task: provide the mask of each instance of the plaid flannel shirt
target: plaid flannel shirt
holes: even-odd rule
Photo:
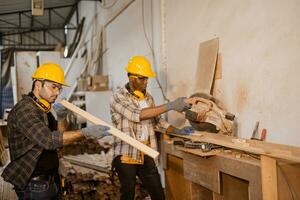
[[[8,118],[8,139],[11,161],[1,174],[4,180],[11,183],[19,189],[24,189],[29,181],[39,159],[44,149],[53,150],[62,146],[63,142],[61,133],[57,131],[51,131],[48,126],[48,121],[47,114],[41,110],[29,96],[25,96],[19,103],[17,103],[11,111]]]
[[[122,87],[116,91],[113,95],[111,99],[110,105],[112,120],[113,125],[118,129],[136,139],[137,140],[141,141],[142,131],[142,124],[148,126],[150,147],[157,151],[157,141],[155,136],[154,127],[160,128],[165,130],[171,125],[159,116],[151,119],[140,121],[140,113],[142,109],[139,105],[139,100],[127,91],[126,87]],[[114,150],[114,156],[121,155],[125,155],[136,160],[136,161],[142,162],[141,152],[135,148],[121,140],[115,137]],[[153,98],[148,92],[145,96],[145,100],[150,107],[154,107],[155,105]]]

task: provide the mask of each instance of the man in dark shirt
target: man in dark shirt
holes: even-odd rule
[[[59,159],[58,161],[57,149],[62,146],[73,142],[79,140],[85,136],[99,138],[109,134],[108,131],[109,127],[98,125],[93,126],[74,131],[67,131],[67,120],[66,122],[67,111],[61,106],[56,107],[57,121],[50,111],[52,105],[62,90],[62,86],[66,86],[64,79],[64,73],[59,65],[52,63],[47,63],[38,68],[32,77],[33,78],[32,91],[14,106],[9,115],[8,120],[8,139],[11,161],[2,173],[2,177],[13,185],[19,199],[58,199],[60,186],[58,173]]]

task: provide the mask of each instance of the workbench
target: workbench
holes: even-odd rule
[[[233,200],[240,199],[259,200],[263,199],[261,168],[261,163],[259,155],[250,154],[236,150],[213,150],[214,152],[203,153],[200,149],[189,149],[182,147],[173,145],[172,141],[162,140],[162,161],[165,172],[166,195],[168,200],[182,200],[186,199],[209,200]],[[278,199],[282,199],[286,200],[299,199],[300,195],[299,191],[300,185],[300,163],[290,163],[277,160],[277,167]]]

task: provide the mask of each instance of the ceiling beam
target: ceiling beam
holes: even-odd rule
[[[76,10],[78,6],[78,4],[80,0],[76,0],[76,2],[69,13],[64,23],[66,25],[69,23],[71,18]]]
[[[5,28],[12,29],[18,30],[18,31],[19,32],[11,32],[3,33],[3,36],[14,35],[28,33],[32,32],[36,32],[50,30],[65,30],[65,28],[63,27],[50,27],[36,28],[26,27],[17,28],[15,27],[16,28],[11,27],[7,27]],[[66,29],[70,29],[75,30],[78,28],[76,27],[69,27]],[[23,31],[19,31],[19,30],[25,30]]]
[[[29,30],[36,31],[49,30],[70,29],[77,29],[77,27],[66,27],[66,28],[63,26],[53,26],[37,27],[22,27],[14,26],[16,27],[9,26],[5,27],[1,26],[0,29],[1,30],[3,31],[5,29],[22,30]]]
[[[32,12],[31,8],[30,10],[23,10],[8,12],[4,12],[0,13],[0,15],[7,15],[19,13],[30,12]],[[50,7],[44,8],[44,10],[53,9],[57,9],[61,8],[72,7],[78,3],[76,2],[77,3],[67,5],[57,6]]]
[[[11,22],[5,21],[7,20],[0,19],[0,21],[1,21],[8,24],[13,26],[18,27],[19,25]],[[0,27],[1,27],[1,26],[0,25]]]

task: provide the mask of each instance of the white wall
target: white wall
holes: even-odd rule
[[[199,43],[216,37],[220,37],[220,51],[223,56],[223,78],[217,83],[218,97],[223,100],[229,111],[236,114],[239,126],[239,136],[246,138],[250,137],[256,121],[260,121],[260,126],[268,130],[267,140],[274,142],[300,146],[300,140],[297,135],[299,131],[298,121],[300,117],[300,91],[298,87],[300,83],[298,76],[300,72],[299,64],[300,60],[299,54],[300,46],[300,28],[299,24],[300,12],[300,2],[296,0],[281,1],[277,0],[245,0],[241,1],[231,0],[191,0],[187,1],[173,0],[165,0],[166,10],[166,43],[168,78],[168,92],[171,96],[188,95],[192,93],[189,86],[194,81],[188,78],[196,72]],[[179,69],[182,73],[176,73]]]
[[[141,0],[135,1],[111,23],[105,28],[105,46],[108,50],[104,56],[104,73],[111,75],[113,89],[124,86],[124,85],[128,80],[125,68],[130,58],[135,55],[142,55],[147,57],[153,65],[153,67],[158,73],[160,80],[165,80],[164,75],[159,72],[158,66],[160,62],[160,31],[159,16],[157,12],[159,9],[159,1],[144,1],[144,29],[143,26],[143,13],[142,8],[143,4]],[[155,79],[150,79],[148,86],[148,90],[155,98],[157,104],[163,103],[161,92]],[[154,60],[149,46],[147,42],[145,34],[146,34],[149,40],[151,48],[154,49],[156,59]]]
[[[145,38],[142,25],[142,0],[136,0],[120,15],[105,28],[105,47],[109,49],[104,56],[104,73],[112,76],[114,88],[124,85],[127,80],[124,68],[130,56],[138,54],[147,56],[157,68],[160,80],[167,89],[167,95],[171,99],[181,96],[187,96],[193,94],[192,87],[195,81],[195,74],[198,60],[198,49],[199,43],[219,36],[220,42],[220,51],[223,57],[222,79],[216,83],[217,91],[217,97],[222,100],[229,111],[236,114],[239,126],[238,135],[246,138],[250,137],[256,121],[260,121],[260,128],[266,128],[268,132],[267,140],[273,142],[300,146],[300,140],[297,136],[298,128],[297,123],[300,116],[300,108],[297,104],[300,100],[300,91],[297,87],[300,83],[298,76],[300,70],[297,66],[300,60],[298,53],[300,49],[300,27],[298,21],[300,17],[300,1],[294,0],[281,1],[277,0],[190,0],[186,1],[176,0],[144,0],[145,6],[145,21],[146,31],[155,50],[156,60],[152,60],[151,52]],[[165,34],[161,35],[160,24],[160,5],[164,5],[165,19]],[[93,6],[101,10],[94,2],[83,2],[90,5],[80,7],[87,13],[95,13]],[[182,125],[178,119],[178,115],[171,113],[169,119],[176,125]],[[152,81],[149,88],[150,92],[159,90],[156,84]],[[161,65],[161,55],[165,51],[166,66]],[[125,1],[118,1],[112,10],[116,10]],[[161,94],[156,94],[155,98],[162,102]],[[166,37],[165,42],[161,45],[160,40],[162,36]],[[165,49],[160,49],[160,45],[165,46]],[[104,18],[100,16],[103,24]],[[106,14],[110,11],[105,9]]]

